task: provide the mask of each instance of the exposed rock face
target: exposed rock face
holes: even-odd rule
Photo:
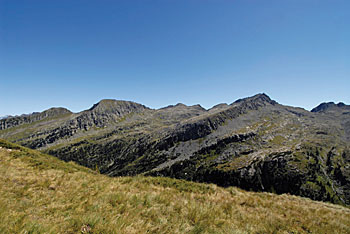
[[[133,102],[126,101],[108,100],[103,100],[98,103],[88,110],[80,113],[72,120],[71,119],[70,125],[79,128],[77,129],[82,129],[87,130],[91,127],[95,126],[96,127],[104,127],[108,126],[112,122],[118,121],[129,114],[140,113],[148,108],[143,105]]]
[[[297,194],[319,200],[350,204],[350,107],[342,103],[324,103],[309,112],[304,109],[284,106],[272,100],[265,94],[259,94],[252,97],[241,99],[229,104],[220,104],[208,110],[198,105],[190,106],[179,104],[155,110],[133,102],[110,100],[103,100],[87,110],[79,113],[72,113],[65,111],[51,115],[39,113],[27,116],[25,120],[10,124],[12,117],[0,120],[4,130],[0,130],[0,137],[5,138],[29,147],[39,149],[67,161],[72,160],[91,168],[98,168],[100,172],[112,176],[144,174],[149,175],[167,176],[204,182],[211,182],[223,186],[235,185],[250,190]]]
[[[65,114],[70,114],[72,113],[68,110],[64,108],[51,108],[47,110],[39,113],[34,113],[27,115],[15,116],[11,116],[6,118],[0,119],[0,130],[2,130],[14,127],[20,125],[28,123],[32,123],[46,118],[49,118],[61,116]]]
[[[333,102],[330,102],[326,103],[322,103],[318,106],[312,109],[311,112],[324,112],[328,110],[337,110],[341,109],[350,111],[350,106],[348,106],[341,102],[337,104],[336,104]]]
[[[121,101],[110,99],[105,99],[96,104],[91,108],[87,111],[98,115],[104,115],[108,116],[111,115],[115,115],[118,119],[118,117],[122,117],[127,114],[134,113],[139,113],[143,111],[148,108],[143,105],[134,102],[126,101]]]

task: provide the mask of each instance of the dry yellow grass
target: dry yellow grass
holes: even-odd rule
[[[259,193],[247,192],[233,187],[225,189],[214,185],[202,184],[166,178],[134,177],[112,178],[105,176],[71,163],[66,163],[50,156],[0,141],[0,180],[0,233],[350,233],[350,209],[341,206],[325,203],[312,201],[307,199],[289,195],[276,195],[268,193]],[[8,148],[14,149],[9,152]]]

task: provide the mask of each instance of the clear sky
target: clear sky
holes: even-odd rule
[[[110,98],[135,101],[156,108],[180,102],[189,105],[198,103],[207,108],[222,102],[231,103],[236,99],[264,92],[279,103],[302,107],[309,109],[325,101],[345,102],[350,105],[350,0],[344,0],[185,0],[51,0],[0,0],[0,115],[12,115],[40,111],[55,106],[62,106],[76,112],[90,107],[101,99]]]

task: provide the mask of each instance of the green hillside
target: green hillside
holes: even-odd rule
[[[313,201],[309,199],[285,194],[279,195],[264,193],[247,192],[234,187],[222,188],[212,184],[203,184],[167,178],[137,177],[119,177],[111,178],[72,163],[66,163],[54,157],[47,155],[0,140],[0,233],[161,233],[350,233],[350,209],[342,206]]]

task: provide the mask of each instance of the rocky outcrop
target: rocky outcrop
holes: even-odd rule
[[[2,130],[10,128],[24,124],[27,124],[42,120],[48,118],[58,117],[66,114],[70,114],[73,113],[64,108],[51,108],[42,112],[38,112],[26,115],[16,116],[12,116],[2,119],[0,119],[0,130]]]
[[[350,106],[343,104],[345,103],[340,102],[337,104],[336,104],[333,102],[328,102],[326,103],[322,103],[316,107],[311,110],[311,112],[324,112],[331,109],[338,109],[338,108],[342,109],[346,109],[350,110]]]
[[[126,101],[121,101],[109,99],[105,99],[94,105],[89,110],[79,113],[74,119],[70,121],[69,126],[76,126],[77,128],[86,130],[93,126],[99,127],[103,127],[107,126],[110,122],[117,121],[129,114],[141,113],[148,108],[143,105],[134,102]]]

